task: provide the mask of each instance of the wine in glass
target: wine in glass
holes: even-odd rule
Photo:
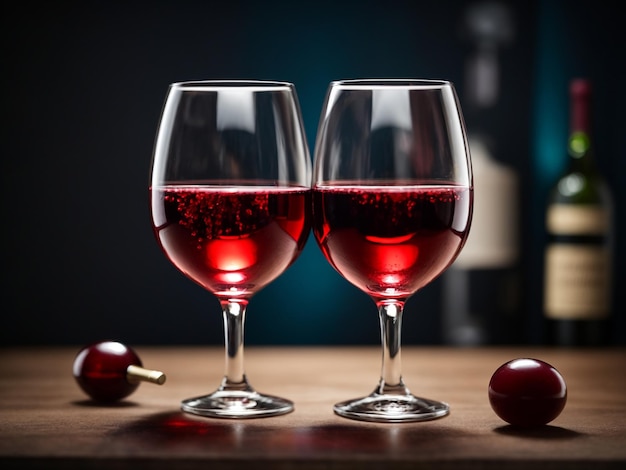
[[[259,393],[249,383],[244,371],[244,322],[248,303],[253,295],[284,272],[301,253],[310,232],[311,164],[294,84],[283,82],[230,80],[185,82],[170,84],[157,133],[152,165],[150,189],[153,231],[166,257],[186,276],[217,297],[222,307],[225,339],[225,374],[218,389],[208,395],[182,400],[183,411],[204,416],[235,418],[257,417],[283,414],[293,410],[293,403],[286,399]]]
[[[407,299],[442,273],[457,257],[468,235],[473,205],[473,179],[464,121],[453,84],[445,81],[396,79],[337,80],[329,85],[317,135],[313,174],[313,231],[317,242],[327,260],[344,278],[370,296],[378,307],[383,352],[381,377],[374,391],[364,397],[336,404],[334,410],[338,415],[354,419],[379,422],[421,421],[446,416],[450,411],[446,403],[414,396],[404,383],[401,371],[401,330],[403,310]]]

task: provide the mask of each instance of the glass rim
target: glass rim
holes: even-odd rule
[[[168,86],[172,89],[177,89],[183,91],[220,91],[230,89],[234,89],[252,91],[268,91],[291,90],[294,88],[293,83],[287,81],[247,79],[209,79],[207,80],[194,80],[173,82]]]
[[[373,89],[392,88],[415,89],[439,89],[452,86],[452,82],[447,80],[437,79],[394,78],[367,78],[365,79],[345,79],[332,81],[330,84],[331,88],[356,89]]]

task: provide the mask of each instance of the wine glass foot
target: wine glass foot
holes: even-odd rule
[[[219,390],[209,395],[186,399],[181,402],[181,409],[185,412],[202,416],[222,418],[254,418],[280,415],[292,412],[294,408],[293,402],[282,398],[269,395],[264,395],[254,391],[223,391]]]
[[[449,407],[447,403],[417,397],[411,394],[403,395],[380,394],[375,392],[368,396],[361,398],[338,403],[334,406],[334,410],[337,415],[348,418],[363,421],[393,423],[398,422],[408,422],[432,420],[443,417],[449,414]]]

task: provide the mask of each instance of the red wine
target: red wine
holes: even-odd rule
[[[468,234],[473,193],[469,188],[457,186],[318,186],[313,189],[313,230],[317,241],[330,264],[351,283],[375,298],[406,298],[430,282],[447,268],[458,254]]]
[[[310,190],[306,188],[209,186],[193,185],[169,185],[151,189],[152,219],[155,234],[164,252],[174,265],[187,276],[219,297],[234,298],[247,298],[279,276],[297,257],[305,245],[310,229]]]

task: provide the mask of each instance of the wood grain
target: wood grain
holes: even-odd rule
[[[70,371],[78,347],[0,349],[0,463],[3,468],[51,468],[246,469],[257,468],[288,469],[463,469],[626,469],[626,349],[587,350],[535,348],[485,348],[405,347],[402,352],[404,383],[417,395],[449,402],[452,414],[437,420],[419,423],[385,424],[352,421],[333,414],[333,403],[371,393],[379,380],[381,352],[375,347],[256,347],[246,349],[246,374],[256,390],[293,399],[296,411],[280,417],[233,420],[196,417],[179,411],[180,400],[215,390],[223,374],[224,352],[218,347],[135,347],[145,366],[165,372],[168,380],[161,386],[146,383],[124,401],[106,407],[93,402],[79,389]],[[534,357],[550,363],[560,371],[568,384],[568,402],[562,414],[548,426],[520,431],[499,419],[490,408],[487,395],[488,380],[499,365],[515,357]]]

